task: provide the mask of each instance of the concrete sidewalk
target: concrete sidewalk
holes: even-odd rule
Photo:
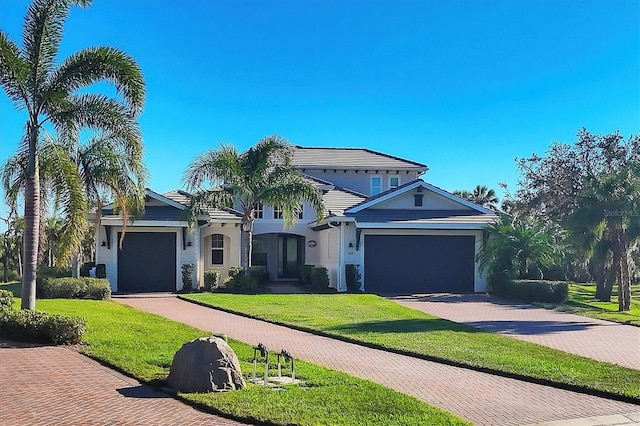
[[[215,425],[228,426],[245,424],[202,412],[167,395],[104,366],[95,361],[68,348],[57,346],[18,346],[0,342],[0,425],[14,426],[19,425]]]
[[[117,296],[113,300],[145,311],[154,313],[210,332],[223,333],[235,339],[254,345],[261,342],[276,350],[284,348],[300,359],[322,365],[379,383],[451,412],[478,425],[519,425],[575,419],[584,419],[588,417],[639,413],[639,406],[596,397],[449,366],[369,348],[307,333],[211,309],[180,300],[170,294],[157,295]]]
[[[484,330],[502,334],[522,340],[535,343],[579,355],[640,370],[640,327],[615,323],[537,307],[527,304],[514,302],[484,294],[418,294],[410,296],[391,297],[389,299],[403,305],[438,317],[465,324]]]

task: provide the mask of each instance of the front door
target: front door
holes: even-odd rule
[[[301,242],[305,238],[293,235],[278,235],[278,278],[298,278],[298,267],[303,261],[303,257],[304,253]]]

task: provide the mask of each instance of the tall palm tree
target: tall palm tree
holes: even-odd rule
[[[8,97],[17,107],[26,111],[28,116],[25,126],[24,139],[19,145],[19,152],[26,152],[26,166],[23,171],[25,182],[24,190],[25,224],[24,252],[25,264],[22,285],[22,309],[35,309],[35,288],[39,241],[40,205],[40,189],[38,149],[45,124],[54,128],[60,141],[71,146],[77,142],[81,128],[100,129],[110,129],[116,133],[133,134],[132,130],[137,128],[136,116],[141,112],[145,97],[144,82],[138,65],[131,57],[119,50],[109,47],[89,48],[73,54],[59,64],[56,60],[62,38],[64,25],[70,9],[73,5],[88,6],[91,0],[35,0],[28,8],[24,24],[22,49],[0,30],[0,83]],[[119,95],[117,99],[97,94],[87,93],[80,90],[100,81],[104,81],[114,85]]]
[[[476,185],[473,191],[461,190],[457,190],[453,191],[453,194],[468,201],[472,202],[486,208],[496,210],[499,200],[494,190],[490,189],[486,186],[482,185]]]
[[[201,207],[205,205],[217,208],[239,205],[243,215],[241,224],[242,240],[242,253],[241,266],[248,272],[251,265],[252,236],[257,207],[261,204],[282,207],[284,224],[288,226],[295,224],[302,202],[309,203],[317,212],[318,220],[324,216],[324,209],[320,192],[310,181],[306,180],[292,164],[292,147],[286,140],[274,134],[262,139],[253,147],[242,153],[237,152],[234,146],[221,144],[218,149],[205,152],[194,159],[185,171],[183,182],[188,190],[197,190],[191,199],[189,212],[192,221]],[[209,188],[203,188],[203,184],[208,184]]]

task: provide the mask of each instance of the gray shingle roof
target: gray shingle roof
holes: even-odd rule
[[[342,188],[337,187],[326,192],[322,196],[327,215],[342,215],[344,211],[354,205],[358,204],[364,200],[367,196]]]
[[[242,217],[242,214],[232,209],[217,209],[208,207],[204,209],[207,214],[213,219],[218,219],[222,220],[227,219],[237,219]],[[161,195],[171,200],[186,206],[189,202],[190,193],[180,190],[173,190]]]
[[[294,146],[293,164],[297,167],[303,169],[332,169],[387,170],[404,170],[427,171],[428,167],[423,164],[403,159],[386,154],[367,149],[355,148],[314,148]]]

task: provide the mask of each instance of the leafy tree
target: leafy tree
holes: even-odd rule
[[[24,139],[19,145],[18,151],[25,154],[26,160],[23,170],[25,215],[24,254],[25,262],[22,286],[22,309],[35,309],[35,289],[39,242],[39,228],[41,209],[40,167],[38,153],[45,124],[53,128],[61,142],[71,147],[78,142],[81,128],[108,129],[116,133],[131,135],[137,133],[131,130],[137,128],[136,115],[141,112],[145,97],[144,82],[139,67],[131,57],[116,49],[109,47],[90,48],[77,52],[57,65],[56,61],[65,22],[72,5],[87,6],[91,0],[34,0],[27,10],[24,27],[22,49],[0,30],[0,83],[10,100],[19,108],[25,110],[28,116],[25,126]],[[82,89],[102,80],[114,85],[119,95],[119,99],[88,93]]]
[[[324,211],[321,195],[317,188],[300,173],[291,163],[293,154],[291,145],[281,137],[274,135],[263,138],[253,147],[241,153],[237,152],[234,146],[221,144],[218,149],[205,152],[194,159],[185,172],[183,182],[188,190],[197,190],[190,202],[189,212],[193,221],[203,205],[218,208],[238,206],[243,215],[241,224],[242,240],[242,254],[241,265],[247,274],[251,265],[252,239],[253,225],[256,218],[256,209],[261,204],[281,207],[285,225],[293,225],[300,211],[302,202],[309,203],[317,212],[318,221],[323,217]]]
[[[490,189],[486,186],[482,185],[477,185],[471,192],[466,190],[457,190],[453,192],[453,194],[466,200],[472,202],[481,206],[487,208],[495,210],[499,201],[494,190]]]
[[[633,265],[629,260],[640,236],[640,136],[631,136],[627,141],[617,132],[603,136],[590,134],[585,128],[578,131],[577,140],[573,145],[557,143],[552,144],[545,158],[534,154],[531,158],[519,160],[519,168],[523,177],[518,195],[521,200],[540,216],[548,219],[571,231],[576,247],[589,255],[596,270],[594,274],[598,286],[597,295],[602,300],[609,300],[611,292],[609,282],[614,279],[618,286],[619,311],[630,310],[630,285]]]

